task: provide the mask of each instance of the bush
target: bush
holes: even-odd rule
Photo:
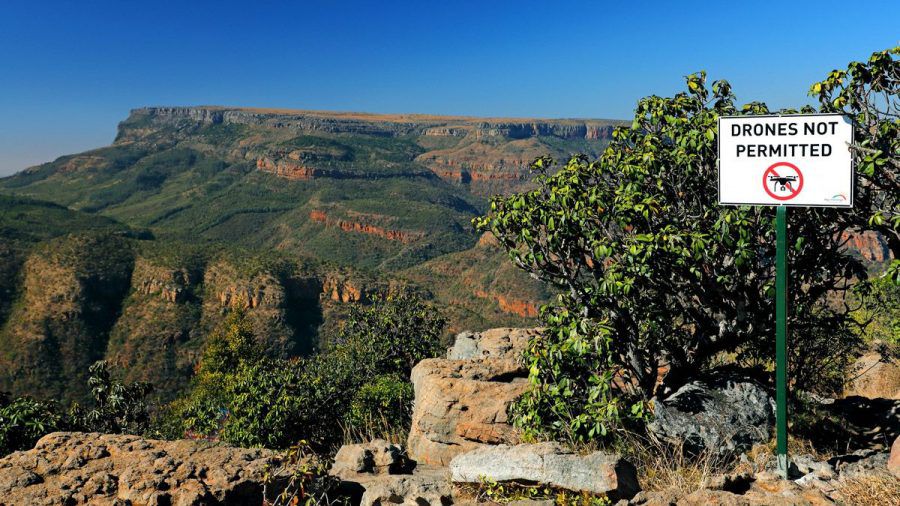
[[[369,306],[354,305],[336,340],[338,350],[351,355],[358,365],[372,375],[396,373],[408,378],[413,366],[422,359],[438,356],[442,351],[440,338],[446,323],[446,319],[416,296],[403,295],[384,299],[374,299]]]
[[[0,393],[0,457],[4,456],[11,452],[30,449],[43,436],[51,432],[61,430],[64,426],[64,421],[55,404],[39,402],[26,397],[12,399],[6,393]]]
[[[378,376],[370,382],[363,385],[355,394],[350,404],[347,422],[351,430],[361,434],[374,435],[390,427],[407,427],[410,422],[414,397],[412,385],[409,381],[395,374]]]
[[[133,434],[142,435],[150,428],[150,418],[146,398],[152,390],[151,384],[143,383],[124,384],[112,379],[107,362],[99,360],[89,368],[90,376],[88,382],[93,400],[93,406],[88,410],[76,404],[72,406],[69,416],[71,426],[76,430],[89,432]]]
[[[762,207],[727,207],[716,204],[717,121],[720,116],[769,114],[766,104],[755,102],[737,108],[729,83],[720,80],[707,87],[705,72],[686,77],[687,90],[670,98],[652,96],[639,101],[632,127],[615,129],[610,146],[596,162],[577,155],[561,168],[548,158],[535,160],[535,190],[492,199],[489,214],[474,221],[478,230],[493,232],[519,267],[559,288],[563,295],[541,312],[548,331],[532,340],[527,352],[533,388],[513,410],[516,425],[549,436],[583,440],[602,436],[626,420],[640,421],[665,369],[668,386],[675,386],[727,355],[746,367],[771,367],[774,329],[774,212]],[[827,84],[813,89],[824,101],[834,91],[844,98],[822,108],[849,107],[860,144],[852,148],[864,179],[858,188],[859,211],[811,208],[791,210],[789,304],[791,378],[793,389],[830,393],[840,388],[843,372],[860,343],[847,312],[833,304],[856,279],[865,280],[868,274],[859,261],[843,253],[842,233],[872,227],[885,234],[894,254],[898,236],[898,140],[894,101],[881,111],[874,94],[898,97],[897,62],[890,57],[899,50],[874,54],[868,65],[852,63],[849,72],[833,74]]]
[[[286,448],[303,439],[318,449],[332,449],[342,441],[344,428],[371,419],[386,419],[399,427],[408,423],[411,388],[406,379],[413,364],[420,359],[435,356],[440,350],[439,338],[444,324],[443,318],[432,308],[417,298],[405,296],[373,301],[373,305],[353,308],[333,347],[319,355],[303,359],[270,359],[256,352],[234,354],[228,350],[243,349],[245,344],[253,341],[246,331],[242,313],[229,319],[220,336],[210,342],[199,366],[192,390],[187,396],[172,403],[160,423],[162,432],[175,437],[185,434],[221,439],[233,445],[255,447]]]

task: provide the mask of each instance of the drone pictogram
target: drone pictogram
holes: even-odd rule
[[[788,162],[777,162],[766,169],[763,175],[763,187],[766,193],[772,198],[779,201],[786,201],[792,199],[798,195],[802,189],[804,184],[803,174],[797,166]]]
[[[774,182],[773,185],[773,191],[778,191],[778,187],[780,184],[780,191],[784,192],[788,190],[788,187],[793,187],[792,183],[797,181],[798,177],[796,176],[782,176],[770,175],[769,180]]]

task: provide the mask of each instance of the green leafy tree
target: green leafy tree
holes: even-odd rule
[[[364,433],[370,430],[381,427],[386,422],[394,426],[407,426],[410,421],[414,396],[412,385],[407,379],[395,374],[379,376],[362,386],[355,394],[350,405],[347,421],[348,425]]]
[[[90,367],[88,385],[91,390],[93,405],[90,409],[74,404],[70,412],[71,425],[78,430],[105,433],[142,434],[148,430],[150,423],[150,416],[146,399],[152,390],[151,384],[142,383],[125,384],[114,380],[110,373],[108,362],[98,361]]]
[[[372,375],[396,373],[408,378],[413,366],[422,359],[436,356],[442,352],[440,337],[446,324],[446,319],[417,296],[401,295],[382,299],[374,299],[371,305],[363,306],[359,305],[353,306],[347,319],[335,341],[340,352],[351,354],[359,367],[364,368]]]
[[[728,81],[716,81],[708,88],[705,73],[686,76],[687,90],[669,98],[651,96],[639,101],[632,127],[615,129],[610,147],[595,162],[578,155],[559,168],[548,157],[535,161],[534,190],[492,200],[489,214],[475,220],[476,229],[493,232],[519,267],[562,290],[557,303],[542,310],[548,331],[531,341],[527,354],[533,388],[514,409],[517,423],[528,430],[579,439],[601,436],[623,419],[641,418],[663,371],[668,385],[675,386],[728,353],[745,366],[766,366],[771,362],[774,330],[774,214],[769,208],[718,206],[716,189],[717,121],[721,115],[754,115],[770,113],[765,103],[753,102],[738,108]],[[829,298],[844,293],[854,278],[865,279],[867,275],[859,261],[844,254],[843,233],[858,227],[860,220],[842,216],[854,211],[809,208],[792,210],[789,229],[791,274],[789,281],[792,379],[796,387],[829,392],[840,387],[842,373],[858,340],[846,311],[829,303]],[[884,201],[878,189],[871,190],[874,201]]]
[[[41,402],[25,397],[12,399],[8,394],[0,393],[0,457],[4,456],[11,452],[30,449],[42,436],[65,427],[65,421],[55,404]]]
[[[440,336],[445,320],[431,307],[413,296],[374,300],[370,306],[353,307],[333,347],[325,352],[305,359],[272,359],[255,352],[233,353],[229,350],[244,348],[213,339],[204,355],[204,360],[216,360],[214,367],[200,363],[194,387],[187,397],[173,403],[167,416],[167,434],[188,433],[221,439],[235,445],[285,448],[303,439],[320,448],[331,448],[342,440],[344,427],[353,423],[350,417],[351,405],[358,392],[379,375],[392,375],[405,381],[414,362],[440,353]],[[394,417],[393,407],[408,400],[408,389],[379,386],[376,381],[377,398],[386,405],[384,415]],[[252,343],[251,336],[241,330],[240,318],[235,318],[224,335],[236,342]],[[404,424],[409,419],[401,414],[395,423]]]
[[[823,81],[812,84],[809,93],[817,98],[822,112],[838,112],[846,115],[853,121],[855,138],[851,148],[854,155],[857,179],[857,189],[854,202],[857,212],[839,215],[852,228],[876,230],[886,239],[894,258],[889,270],[896,284],[900,284],[900,46],[883,51],[874,52],[866,62],[852,62],[843,70],[833,70]]]
[[[265,353],[253,333],[250,323],[243,310],[236,310],[229,313],[224,322],[210,335],[198,368],[198,373],[201,377],[205,375],[213,376],[235,370],[244,362],[254,362],[260,360]]]

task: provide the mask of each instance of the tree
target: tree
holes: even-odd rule
[[[373,299],[372,304],[367,306],[357,305],[353,306],[335,341],[338,349],[343,348],[342,352],[351,354],[358,367],[366,369],[371,376],[383,374],[398,374],[408,378],[413,366],[422,359],[436,356],[442,352],[440,339],[447,319],[415,295],[401,295]]]
[[[88,410],[74,403],[70,412],[71,425],[79,430],[92,432],[134,434],[142,434],[149,428],[150,418],[146,398],[152,389],[151,385],[143,383],[124,384],[112,379],[107,361],[98,361],[89,368],[90,376],[88,382],[93,400],[93,407]]]
[[[822,81],[811,85],[810,94],[819,100],[821,112],[837,112],[847,115],[853,121],[855,137],[852,147],[856,164],[857,188],[854,204],[859,212],[843,214],[839,217],[847,221],[849,227],[874,230],[886,238],[894,259],[890,268],[894,281],[900,284],[900,58],[900,46],[887,50],[873,53],[867,62],[851,62],[845,70],[834,70]]]
[[[356,399],[359,412],[371,417],[383,405],[383,415],[392,417],[399,412],[399,419],[388,420],[399,426],[409,421],[406,413],[396,407],[407,402],[409,397],[408,379],[413,363],[440,353],[440,337],[446,320],[434,309],[415,296],[399,296],[373,300],[371,305],[352,307],[333,347],[320,354],[308,358],[278,359],[267,358],[249,343],[255,342],[249,329],[245,329],[240,315],[231,319],[217,338],[211,340],[199,365],[193,388],[187,396],[174,402],[166,418],[167,436],[177,436],[185,432],[221,439],[234,445],[285,448],[303,439],[320,449],[333,447],[342,440],[345,428],[358,422],[351,413],[351,405]],[[385,378],[401,378],[406,385],[385,384]]]
[[[62,429],[65,425],[65,421],[58,411],[56,404],[40,402],[26,397],[12,398],[7,394],[0,391],[0,457],[4,456],[13,451],[26,450],[32,448],[39,438],[51,432]]]
[[[520,427],[586,439],[603,434],[621,417],[643,417],[645,402],[655,395],[659,375],[667,370],[666,383],[672,387],[702,370],[727,353],[744,366],[766,365],[773,356],[774,314],[774,213],[768,208],[718,206],[716,188],[717,120],[720,115],[757,115],[771,112],[764,103],[752,102],[738,109],[729,82],[717,81],[707,88],[705,72],[686,76],[687,90],[670,98],[651,96],[639,101],[631,128],[615,129],[610,147],[595,162],[578,155],[559,168],[547,157],[535,161],[535,190],[492,199],[489,214],[473,221],[478,230],[493,232],[519,267],[563,290],[557,302],[541,311],[548,331],[531,341],[527,354],[533,387],[513,413]],[[828,302],[846,292],[853,279],[866,279],[867,273],[859,261],[844,254],[844,232],[855,230],[867,220],[842,216],[848,210],[792,209],[789,229],[791,273],[789,281],[792,379],[798,388],[826,391],[838,388],[842,371],[858,341],[846,310]],[[887,184],[871,186],[868,201],[882,204],[896,198]]]

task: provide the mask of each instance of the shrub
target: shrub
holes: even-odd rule
[[[160,421],[161,431],[171,435],[180,433],[220,439],[234,445],[286,448],[303,439],[318,449],[331,449],[342,441],[344,428],[371,419],[385,419],[401,427],[407,423],[411,390],[406,378],[413,364],[420,359],[436,355],[440,351],[439,338],[445,321],[435,310],[417,298],[404,296],[373,301],[372,305],[352,308],[346,323],[335,340],[335,345],[324,353],[304,359],[268,359],[248,344],[254,341],[241,313],[229,319],[224,332],[210,342],[199,365],[191,393],[170,405],[167,415]],[[233,354],[236,349],[250,350]]]
[[[532,340],[527,352],[533,388],[514,409],[514,422],[524,429],[550,436],[584,440],[607,434],[610,428],[645,416],[644,403],[654,396],[660,371],[667,369],[666,381],[676,386],[727,352],[745,366],[771,366],[774,329],[774,213],[762,207],[727,207],[716,204],[717,121],[720,116],[769,114],[767,106],[756,101],[738,108],[729,83],[720,80],[707,87],[705,72],[686,76],[687,90],[670,98],[651,96],[639,101],[632,127],[615,129],[610,147],[595,162],[578,155],[559,168],[549,157],[535,160],[534,190],[492,199],[489,214],[473,221],[480,231],[492,231],[519,267],[561,289],[562,295],[541,313],[548,331]],[[861,211],[809,208],[792,210],[789,226],[790,247],[789,313],[791,376],[794,388],[830,393],[841,387],[842,374],[860,342],[848,313],[830,302],[842,296],[854,280],[868,278],[861,262],[843,253],[842,233],[872,227],[889,236],[892,252],[898,236],[898,140],[894,101],[879,111],[876,94],[898,97],[896,50],[874,54],[868,65],[853,63],[848,73],[839,73],[815,91],[843,89],[835,107],[823,105],[823,111],[848,106],[861,142],[853,150],[858,164],[866,169],[857,193]]]
[[[395,374],[380,376],[362,386],[355,394],[350,404],[347,422],[350,430],[362,434],[374,437],[383,437],[390,427],[408,427],[411,417],[414,396],[412,385],[409,381]]]
[[[343,348],[342,352],[349,353],[359,366],[372,375],[396,373],[408,378],[413,366],[422,359],[437,356],[442,352],[440,338],[447,320],[417,296],[401,295],[382,299],[374,299],[369,306],[356,305],[352,307],[348,317],[335,340],[338,348]]]
[[[26,397],[11,399],[8,394],[0,393],[0,457],[15,451],[31,449],[39,438],[49,433],[63,428],[65,422],[55,404],[36,401]]]
[[[135,434],[142,434],[150,428],[150,418],[146,398],[152,389],[151,385],[143,383],[124,384],[112,379],[107,362],[99,360],[89,368],[90,376],[88,382],[93,400],[93,406],[89,410],[75,403],[70,410],[70,424],[77,430],[89,432]]]

